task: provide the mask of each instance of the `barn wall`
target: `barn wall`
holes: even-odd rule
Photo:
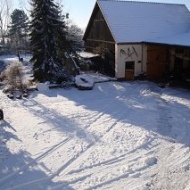
[[[142,61],[143,65],[142,68],[142,72],[145,72],[146,74],[147,70],[147,45],[143,44],[142,44]]]
[[[163,77],[165,72],[166,72],[167,66],[169,59],[168,61],[167,54],[168,48],[167,46],[155,45],[147,45],[147,77],[150,79],[158,79]]]
[[[170,47],[169,52],[170,57],[169,67],[169,71],[172,76],[177,79],[190,78],[190,48],[186,47]]]
[[[180,47],[176,46],[174,47],[166,45],[146,44],[115,44],[115,77],[118,79],[133,80],[140,73],[145,72],[148,79],[154,79],[152,80],[162,79],[169,73],[178,79],[181,79],[184,75],[188,75],[190,78],[190,48]],[[134,63],[134,68],[126,69],[126,63],[130,64]]]
[[[144,71],[146,71],[146,64],[145,66],[147,56],[146,55],[146,46],[142,44],[116,44],[115,49],[115,71],[116,78],[126,79],[127,78],[126,69],[126,63],[134,62],[134,69],[133,73],[134,77],[138,75],[138,73],[140,73]],[[133,79],[133,78],[131,75],[131,79]],[[132,73],[130,74],[132,75]]]

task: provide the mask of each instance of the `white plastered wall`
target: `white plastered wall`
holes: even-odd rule
[[[134,66],[134,75],[136,76],[139,74],[137,73],[146,72],[147,52],[146,54],[147,50],[146,45],[140,44],[116,44],[115,47],[115,74],[116,78],[125,78],[125,63],[128,61],[134,61],[135,65]]]

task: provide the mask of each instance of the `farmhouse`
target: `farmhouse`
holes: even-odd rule
[[[147,77],[151,79],[158,79],[167,73],[171,73],[177,77],[181,78],[185,75],[190,77],[190,13],[186,6],[182,4],[158,3],[140,2],[105,0],[97,0],[93,10],[83,37],[85,44],[85,51],[97,54],[97,53],[104,57],[104,68],[109,69],[114,76],[118,79],[127,80],[133,79],[141,73],[146,73]]]

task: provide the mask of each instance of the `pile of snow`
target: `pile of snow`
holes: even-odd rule
[[[75,82],[76,86],[80,89],[90,89],[90,90],[92,89],[94,85],[94,81],[93,79],[90,75],[86,74],[80,74],[82,75],[77,75],[75,78]]]
[[[80,51],[82,52],[77,52],[78,55],[83,58],[88,58],[99,57],[100,55],[99,54],[95,54],[90,52]]]
[[[43,92],[47,92],[49,89],[49,83],[47,82],[45,83],[38,83],[36,87],[38,91]]]
[[[88,75],[89,75],[93,78],[94,82],[94,83],[105,82],[112,81],[116,81],[117,79],[113,77],[106,76],[100,73],[96,72],[97,73],[88,73]]]

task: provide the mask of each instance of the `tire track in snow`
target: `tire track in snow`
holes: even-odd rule
[[[165,100],[164,101],[161,97],[157,100],[158,106],[158,111],[159,115],[157,128],[159,133],[163,135],[167,135],[171,133],[172,131],[172,123],[171,125],[170,120],[172,117],[170,115],[170,111],[169,106]]]
[[[4,183],[7,180],[9,180],[13,178],[18,175],[21,171],[22,172],[32,166],[32,167],[37,166],[39,162],[40,162],[45,158],[48,156],[49,156],[54,153],[57,149],[62,148],[64,144],[69,142],[71,140],[75,140],[73,137],[76,135],[70,135],[69,133],[69,138],[66,139],[46,151],[45,153],[41,154],[40,155],[40,156],[35,159],[27,164],[21,167],[16,171],[7,176],[6,176],[0,180],[0,183]],[[64,165],[48,177],[47,177],[29,182],[30,183],[22,184],[21,186],[17,186],[19,187],[23,186],[37,182],[39,182],[47,179],[51,179],[58,175],[59,175],[60,172],[66,168],[79,157],[79,155],[83,154],[86,151],[93,145],[91,144],[90,144],[86,147],[88,148],[84,151],[81,151],[79,152],[73,157],[65,161]],[[40,110],[45,110],[46,115],[49,114],[50,110],[43,107],[42,109],[40,105],[35,101],[30,101],[29,104],[33,106],[34,105],[35,105],[35,109],[39,110],[39,112],[41,112]],[[30,113],[31,111],[31,109],[28,109],[28,106],[27,109]],[[33,109],[32,111],[34,111]]]
[[[99,165],[105,164],[107,163],[103,162],[99,164],[98,164],[83,168],[77,170],[73,170],[72,172],[72,169],[69,173],[68,171],[68,174],[81,173],[81,172],[85,174],[86,176],[85,170],[93,169],[97,167],[103,167]],[[147,168],[141,168],[138,170],[144,170]],[[122,110],[117,111],[119,112],[115,112],[116,115],[118,113]],[[151,149],[150,153],[152,151],[156,151],[156,148],[155,150]],[[168,140],[169,139],[169,141],[173,141],[171,140],[168,138],[165,140]],[[110,163],[113,161],[114,164],[114,160],[111,160]],[[101,184],[104,185],[104,184],[105,183]],[[98,188],[99,186],[100,185],[97,186]],[[98,118],[97,121],[98,123]],[[94,172],[89,172],[92,173]],[[96,186],[94,187],[96,188]]]
[[[118,158],[114,158],[104,162],[98,164],[88,168],[81,168],[81,170],[76,171],[72,171],[66,175],[64,175],[64,179],[68,181],[71,184],[73,180],[76,181],[81,178],[79,177],[82,176],[89,176],[83,180],[83,183],[88,183],[84,181],[86,180],[91,181],[92,179],[96,179],[96,181],[93,186],[86,186],[85,189],[90,189],[88,190],[99,188],[105,186],[110,185],[115,182],[122,180],[129,177],[130,178],[140,178],[145,172],[146,174],[146,170],[153,166],[157,162],[153,161],[148,161],[148,158],[152,151],[154,151],[158,148],[156,146],[150,150],[145,150],[143,155],[139,155],[137,151],[135,154],[135,150],[132,150],[132,151],[125,154]],[[108,177],[111,170],[114,175],[107,178],[107,175]],[[145,162],[147,164],[138,165],[138,163],[143,163]],[[142,145],[143,147],[144,149],[144,145]]]
[[[92,120],[88,118],[90,117],[86,117],[84,121],[84,123],[86,123],[87,128],[90,127],[92,126],[90,125],[95,125],[96,122],[98,126],[99,125],[100,125],[111,122],[109,121],[114,119],[112,118],[118,118],[116,119],[115,119],[114,123],[112,126],[120,119],[122,119],[122,113],[125,112],[125,106],[121,107],[118,108],[118,107],[114,110],[111,109],[115,106],[113,105],[117,105],[116,102],[121,101],[118,99],[123,99],[127,97],[129,98],[127,99],[131,99],[131,96],[135,96],[132,94],[137,94],[133,92],[137,91],[138,92],[142,87],[137,88],[138,85],[134,84],[129,85],[131,86],[127,86],[127,90],[126,88],[123,93],[118,96],[113,98],[113,99],[106,100],[102,100],[101,107],[97,109],[100,110],[99,113],[95,114],[91,114],[88,116],[90,116],[94,119]],[[106,119],[100,119],[104,117],[105,117],[105,113],[107,115],[113,116],[112,117],[105,120]],[[110,127],[111,128],[107,130],[109,131],[114,127]],[[118,117],[119,116],[121,117]]]
[[[113,120],[113,124],[106,130],[106,133],[99,136],[98,139],[91,144],[88,145],[87,149],[83,152],[79,153],[78,157],[75,157],[77,158],[73,160],[73,163],[71,162],[70,161],[70,165],[73,164],[74,164],[74,160],[75,161],[79,162],[79,160],[82,160],[88,153],[90,151],[94,149],[94,146],[96,146],[101,143],[101,139],[103,139],[111,130],[117,123],[117,121],[121,119],[119,117],[117,120],[113,119],[110,119],[109,122],[110,124],[110,120]],[[104,115],[102,112],[100,115],[99,113],[94,122],[97,122],[100,120],[103,120],[100,118],[104,116]],[[121,112],[123,109],[122,108],[114,112],[114,116],[119,115],[121,114]],[[67,173],[68,173],[68,171],[72,169],[68,168],[67,171],[64,171],[64,174],[62,173],[59,175],[63,175]],[[89,128],[93,125],[94,125],[94,123],[92,124],[91,122],[88,127]],[[113,105],[109,105],[110,108]],[[103,122],[107,122],[109,121],[105,121]],[[99,125],[101,124],[99,123],[98,123]],[[67,168],[69,166],[68,164]],[[122,119],[122,114],[121,116]]]
[[[66,161],[62,166],[50,175],[49,176],[34,180],[28,181],[30,182],[23,183],[19,185],[12,187],[14,188],[9,188],[10,190],[13,189],[19,189],[19,188],[27,186],[35,183],[39,183],[44,181],[49,180],[55,179],[55,177],[60,176],[61,172],[63,171],[78,158],[78,155],[79,157],[81,153],[82,154],[92,146],[93,145],[89,145],[85,151],[81,151],[77,153],[77,155],[67,160]],[[63,144],[59,144],[54,148],[51,149],[53,150],[47,151],[38,157],[33,161],[23,166],[18,170],[14,172],[0,180],[0,184],[2,181],[2,184],[9,180],[13,179],[18,174],[23,171],[32,166],[33,167],[38,165],[37,161],[38,162],[41,161],[47,156],[48,156],[55,151],[60,147],[69,142],[71,139],[68,138],[61,143]],[[83,178],[82,176],[81,179]]]
[[[64,165],[61,167],[50,176],[47,177],[51,179],[57,177],[55,176],[59,176],[61,177],[66,175],[69,174],[69,171],[73,172],[72,171],[73,165],[83,159],[94,147],[100,143],[97,140],[93,143],[88,145],[86,150],[78,152],[75,157],[73,157],[65,161]],[[131,152],[131,159],[128,158],[130,157],[125,157],[115,160],[110,160],[110,162],[108,162],[108,166],[104,166],[106,168],[111,165],[116,168],[122,162],[126,163],[125,162],[125,158],[126,159],[131,163],[130,167],[132,167],[137,163],[135,162],[142,158],[137,156],[139,155],[133,155]],[[98,114],[93,123],[96,123],[101,124],[103,118],[106,111],[108,112],[110,108],[112,108],[115,102],[113,101],[112,103],[103,108],[102,113]],[[123,178],[122,176],[133,174],[135,174],[135,172],[130,172],[129,170],[128,174],[119,175],[118,177],[111,179],[99,184],[96,184],[98,185],[93,187],[97,188],[106,185],[109,183],[112,183]],[[113,117],[118,118],[118,120],[122,119],[122,108],[120,108],[120,109],[112,111],[110,113]],[[92,172],[92,171],[97,170],[100,172],[102,171],[98,169],[101,165],[94,165],[94,167],[89,171],[89,168],[86,169],[84,168],[85,171],[82,170],[78,172],[79,174],[85,172],[90,172],[89,177]],[[135,88],[131,87],[131,92],[129,89],[128,93],[125,93],[126,91],[121,95],[120,94],[119,98],[125,98],[125,96],[129,96],[129,98],[131,98],[130,94],[131,95],[136,92]],[[108,129],[106,134],[100,136],[99,140],[100,140],[111,131],[112,128],[116,125],[117,121],[117,120],[114,119],[112,124],[109,129]],[[144,170],[147,168],[139,168],[139,170]],[[91,127],[92,123],[93,122],[89,123],[89,127]],[[113,118],[110,120],[105,121],[109,123]],[[45,179],[39,179],[42,180],[46,180],[47,178],[43,178]],[[137,169],[136,172],[138,173]],[[81,177],[82,176],[78,177],[81,178]],[[142,88],[137,88],[140,89]],[[146,145],[141,145],[144,146]]]
[[[86,152],[78,157],[75,164],[74,162],[73,162],[71,167],[67,168],[64,172],[60,174],[60,179],[64,178],[66,180],[71,184],[73,180],[76,181],[82,177],[80,176],[88,176],[88,178],[83,179],[85,180],[89,180],[92,178],[97,178],[97,180],[100,176],[100,179],[106,177],[110,170],[114,171],[115,170],[121,169],[122,171],[123,172],[116,175],[112,179],[104,180],[104,182],[97,181],[98,184],[93,186],[94,187],[87,187],[84,189],[92,189],[104,186],[114,182],[122,179],[128,176],[132,176],[141,175],[141,171],[143,171],[149,168],[152,164],[147,163],[147,165],[145,166],[140,166],[140,164],[138,168],[136,165],[138,161],[140,163],[146,161],[147,157],[148,159],[152,153],[152,152],[156,152],[158,146],[156,142],[157,140],[154,135],[152,137],[148,139],[149,140],[134,149],[124,154],[114,158],[95,164],[78,169],[72,169],[77,167],[79,161],[78,159],[84,159],[84,161],[86,156],[87,156],[88,152]],[[139,155],[138,151],[139,149],[143,149],[143,155]],[[122,167],[126,167],[127,165],[127,170]],[[157,163],[153,163],[153,166],[155,164]],[[93,148],[94,150],[94,147],[90,147]]]
[[[65,133],[70,137],[72,138],[75,136],[80,139],[85,141],[90,144],[92,143],[94,139],[97,139],[97,137],[92,135],[88,133],[88,135],[84,129],[80,127],[82,126],[78,125],[77,120],[73,120],[72,118],[69,119],[57,111],[53,109],[43,106],[42,104],[37,101],[33,100],[30,100],[32,106],[27,106],[26,107],[27,110],[31,113],[31,112],[38,117],[42,118],[40,119],[48,120],[48,122],[52,124],[53,127],[60,131],[60,130]],[[64,125],[62,128],[59,123],[63,123]],[[36,106],[33,107],[33,104],[34,105]]]
[[[38,165],[38,162],[43,160],[46,157],[51,154],[59,148],[70,141],[71,139],[69,138],[64,139],[62,142],[60,142],[56,145],[52,147],[43,153],[38,156],[38,157],[34,159],[30,162],[20,167],[19,169],[14,172],[13,172],[10,174],[0,179],[0,183],[2,183],[6,182],[6,181],[11,179],[15,177],[15,176],[21,172],[22,172],[32,166],[34,166]],[[16,167],[15,165],[14,167]]]
[[[91,169],[93,172],[94,168],[101,167],[101,168],[105,166],[106,167],[112,165],[120,165],[120,162],[124,161],[125,162],[132,162],[138,160],[140,158],[142,158],[136,151],[140,149],[144,149],[145,153],[142,155],[149,155],[151,153],[156,151],[158,146],[157,144],[153,145],[152,146],[153,142],[157,139],[153,138],[150,138],[148,141],[136,147],[132,150],[127,152],[126,153],[114,158],[106,160],[96,164],[83,167],[84,168],[76,169],[72,170],[67,173],[68,174],[74,174],[82,172],[82,174],[86,170],[90,171]],[[149,146],[151,146],[151,149],[149,149]],[[135,152],[137,155],[134,156]],[[83,156],[85,156],[84,154]],[[91,173],[93,173],[92,171]]]
[[[157,168],[152,176],[151,182],[150,185],[150,190],[160,189],[179,190],[184,190],[186,186],[190,180],[190,152],[188,147],[184,147],[182,148],[180,144],[172,143],[167,143],[167,144],[162,140],[161,139],[162,149],[158,150],[158,160],[159,160]],[[183,176],[183,178],[180,177]],[[162,181],[162,183],[159,182]],[[181,154],[178,153],[180,152]]]
[[[94,149],[94,146],[96,146],[100,143],[102,138],[107,135],[107,133],[112,129],[110,129],[106,131],[106,133],[100,136],[99,137],[98,139],[94,141],[90,144],[88,144],[87,148],[83,151],[79,152],[75,157],[76,158],[70,159],[73,161],[68,161],[69,165],[68,163],[65,168],[64,166],[62,169],[62,172],[60,169],[60,173],[59,175],[61,176],[67,174],[72,167],[73,169],[72,164],[73,166],[74,162],[78,162],[84,158],[90,151]],[[114,124],[118,123],[115,121],[113,122],[115,123],[111,126],[114,127]],[[116,113],[120,113],[120,110],[116,112]],[[96,118],[96,122],[97,122],[99,118]],[[89,128],[91,125],[90,123]],[[103,113],[102,117],[104,115]]]
[[[107,135],[112,128],[117,124],[117,120],[118,120],[122,119],[123,117],[121,113],[123,112],[121,111],[126,111],[122,109],[124,108],[121,108],[115,111],[110,113],[114,118],[117,115],[121,117],[118,117],[118,119],[114,121],[113,122],[113,123],[110,128],[106,130],[107,133],[101,136],[100,135],[101,139],[106,135]],[[124,97],[128,94],[133,94],[136,89],[136,88],[133,87],[135,86],[131,86],[130,91],[129,89],[125,90],[125,92],[119,97]],[[99,124],[103,124],[103,123],[99,123],[99,119],[100,121],[102,120],[101,117],[102,117],[106,114],[104,114],[100,113],[102,114],[97,114],[97,117],[94,119],[93,126],[95,122]],[[114,100],[113,102],[105,107],[104,106],[104,112],[106,112],[105,110],[108,109],[108,111],[111,107],[112,108],[115,103],[114,101],[118,101],[119,100]],[[80,155],[75,161],[79,162],[79,160],[83,159],[90,150],[89,148],[89,150],[85,152],[85,154]],[[71,169],[75,166],[71,166],[70,170],[68,167],[67,171],[66,171],[62,174],[60,175],[66,175],[64,174],[69,173],[73,170]],[[109,120],[103,122],[106,123],[106,122],[110,122],[110,120],[114,120],[112,118]],[[95,146],[98,144],[98,143],[97,142],[92,145]],[[139,86],[138,91],[142,89],[142,87],[140,87]],[[91,127],[92,123],[90,123],[89,127]],[[95,167],[93,166],[91,167],[90,168],[91,168]],[[128,92],[126,95],[126,91]],[[84,167],[82,170],[85,169]],[[89,168],[85,168],[88,169],[89,169]],[[71,170],[70,172],[68,171]],[[73,162],[72,164],[74,164]],[[98,164],[97,166],[99,166]],[[87,119],[88,121],[88,118]],[[79,171],[80,173],[80,170]]]

